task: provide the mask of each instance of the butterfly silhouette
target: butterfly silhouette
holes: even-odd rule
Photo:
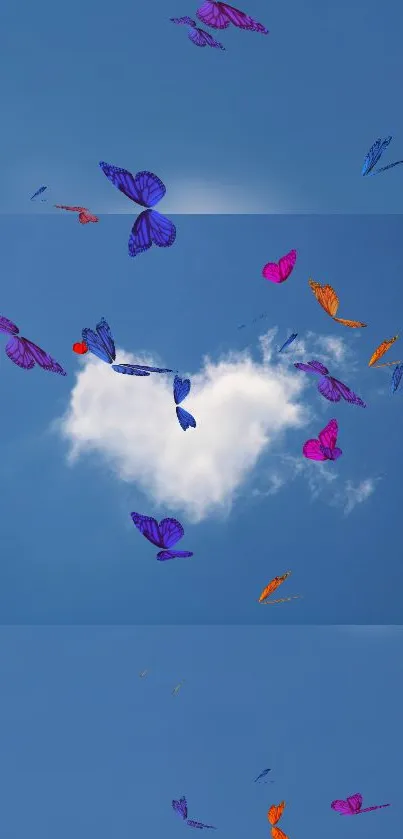
[[[297,256],[296,250],[292,250],[280,259],[278,263],[267,263],[262,270],[262,276],[267,279],[277,284],[281,283],[288,279],[295,265]]]
[[[86,224],[91,222],[96,223],[100,220],[98,217],[89,212],[89,210],[83,207],[76,206],[60,205],[53,205],[57,208],[63,209],[68,211],[77,212],[78,214],[78,219],[81,224]]]
[[[159,247],[171,247],[176,240],[176,227],[169,219],[150,208],[155,206],[164,196],[166,192],[166,188],[162,181],[153,173],[146,171],[142,171],[133,176],[129,171],[100,161],[99,165],[108,179],[124,194],[133,201],[146,209],[138,216],[132,228],[128,244],[129,255],[133,257],[149,249],[154,244]]]
[[[130,513],[134,524],[145,537],[149,541],[156,546],[163,549],[157,555],[158,560],[163,561],[175,558],[187,558],[193,556],[193,552],[172,550],[171,549],[184,535],[184,530],[180,522],[173,518],[167,518],[163,519],[158,523],[156,519],[151,517],[145,516],[135,512]]]
[[[358,793],[349,797],[345,800],[334,800],[331,804],[331,808],[333,809],[341,815],[356,815],[390,806],[390,804],[378,805],[362,809],[362,795]]]
[[[196,45],[200,47],[204,47],[207,45],[214,48],[218,48],[225,51],[225,47],[219,42],[214,39],[211,34],[197,27],[197,23],[187,16],[178,18],[170,18],[171,22],[178,25],[186,25],[189,27],[188,36],[191,41]]]
[[[103,317],[96,327],[96,332],[89,328],[82,329],[82,337],[84,344],[86,344],[90,352],[106,363],[112,365],[112,369],[116,372],[128,375],[148,377],[152,372],[157,373],[166,373],[173,372],[171,369],[132,364],[112,364],[116,357],[116,353],[114,341],[109,325]]]
[[[361,398],[340,381],[330,376],[328,369],[318,361],[313,360],[305,364],[303,363],[294,363],[294,366],[298,369],[311,374],[318,375],[321,377],[318,385],[319,392],[328,400],[332,402],[338,402],[342,399],[348,402],[363,407],[367,407]]]
[[[287,349],[290,344],[296,339],[298,334],[297,333],[293,333],[287,339],[278,351],[280,353]]]
[[[380,159],[383,153],[390,143],[393,137],[389,136],[384,139],[378,138],[371,147],[365,158],[361,174],[364,176],[372,176],[392,168],[399,164],[403,163],[403,160],[400,160],[374,171],[373,170]]]
[[[317,439],[311,439],[305,442],[303,449],[303,453],[305,457],[316,461],[335,460],[339,458],[342,454],[342,450],[336,446],[338,431],[338,424],[336,419],[331,419],[325,428],[319,434]]]
[[[22,336],[18,337],[19,329],[14,323],[4,316],[0,316],[0,332],[7,334],[12,336],[6,345],[5,352],[12,362],[21,368],[26,370],[31,369],[37,364],[43,369],[47,371],[57,373],[64,376],[67,375],[65,371],[58,362],[37,345]]]
[[[47,186],[41,186],[31,197],[30,199],[31,201],[43,193],[44,193],[47,188]],[[41,199],[42,202],[46,202],[46,199]]]
[[[268,35],[268,31],[265,27],[243,12],[223,2],[216,2],[216,0],[206,0],[196,12],[198,18],[205,24],[214,29],[226,29],[231,24],[239,28],[246,30],[260,32]]]
[[[188,810],[186,798],[184,796],[177,800],[172,800],[172,806],[174,810],[182,819],[186,821],[186,824],[192,827],[200,829],[206,828],[209,829],[216,829],[214,826],[208,825],[198,821],[187,819],[188,814]]]
[[[173,390],[174,399],[176,407],[176,413],[178,421],[182,429],[186,431],[189,427],[196,428],[196,422],[193,416],[178,405],[186,398],[189,393],[191,388],[191,384],[189,379],[182,379],[176,375],[174,379]]]

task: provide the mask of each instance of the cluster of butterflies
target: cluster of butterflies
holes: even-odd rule
[[[241,29],[257,32],[264,34],[269,34],[268,29],[243,12],[225,3],[214,0],[206,0],[196,13],[198,19],[206,25],[213,29],[223,30],[228,28],[231,24]],[[171,18],[170,21],[177,25],[184,25],[188,27],[188,36],[192,43],[199,47],[209,46],[218,49],[225,50],[225,47],[219,42],[209,33],[199,27],[195,21],[187,16],[177,18]]]

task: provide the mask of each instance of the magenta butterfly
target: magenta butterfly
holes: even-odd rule
[[[184,530],[180,522],[173,518],[167,518],[163,519],[158,523],[156,519],[133,512],[130,513],[133,523],[139,530],[151,543],[160,548],[164,548],[157,555],[158,560],[163,561],[175,558],[187,558],[193,556],[193,552],[186,551],[170,550],[184,535]]]
[[[338,432],[338,424],[336,419],[331,419],[328,424],[319,434],[317,439],[311,439],[305,442],[303,446],[303,453],[306,458],[317,461],[336,460],[342,455],[342,450],[336,447]]]
[[[262,276],[267,279],[277,284],[281,283],[288,279],[288,278],[292,272],[296,262],[297,254],[296,250],[292,250],[280,259],[278,263],[267,263],[262,270]]]
[[[6,345],[5,352],[12,362],[21,368],[26,370],[31,369],[37,364],[44,370],[56,373],[65,376],[67,374],[60,364],[37,345],[22,336],[18,337],[19,329],[16,325],[4,316],[0,316],[0,332],[7,334],[12,336]]]
[[[226,29],[231,23],[237,27],[246,30],[260,32],[267,35],[269,32],[265,27],[243,12],[223,2],[216,2],[216,0],[206,0],[196,12],[198,18],[205,24],[214,29]]]
[[[319,392],[328,400],[332,402],[338,402],[342,399],[348,402],[363,407],[367,407],[361,398],[340,381],[330,376],[327,368],[318,361],[313,360],[305,364],[303,363],[294,363],[294,366],[298,369],[308,373],[321,376],[318,386]]]
[[[390,804],[378,805],[362,809],[362,795],[358,793],[349,797],[345,800],[334,800],[331,804],[331,808],[333,809],[341,815],[355,815],[391,806]]]
[[[187,819],[188,814],[188,810],[186,797],[184,796],[177,800],[172,800],[172,806],[174,810],[186,823],[188,825],[195,828],[201,829],[205,828],[210,829],[216,829],[214,826],[208,825],[199,821]]]
[[[189,27],[188,34],[189,39],[196,45],[200,47],[204,47],[207,45],[214,48],[218,48],[225,51],[225,47],[219,42],[214,39],[211,34],[197,27],[196,22],[187,16],[179,18],[171,18],[170,21],[178,25],[186,25]]]

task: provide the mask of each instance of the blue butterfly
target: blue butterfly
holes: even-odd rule
[[[298,334],[293,332],[278,351],[280,353],[288,347],[296,338]]]
[[[182,379],[176,375],[174,379],[173,390],[174,399],[176,407],[176,413],[178,421],[182,429],[186,431],[189,427],[196,428],[196,422],[193,416],[178,405],[186,398],[189,393],[191,388],[191,384],[189,379]]]
[[[399,387],[403,374],[403,363],[399,363],[395,368],[392,375],[392,395],[396,392]]]
[[[89,350],[100,359],[105,362],[112,365],[112,369],[119,373],[137,376],[149,376],[151,372],[160,373],[167,373],[174,372],[170,369],[152,367],[143,365],[123,364],[111,364],[115,361],[116,355],[115,345],[109,325],[103,317],[96,327],[96,332],[89,328],[82,329],[82,339],[87,345]]]
[[[137,218],[132,228],[128,244],[129,255],[133,257],[149,249],[154,244],[159,247],[171,247],[176,239],[176,227],[170,220],[156,211],[148,208],[154,207],[164,196],[166,192],[166,188],[162,181],[153,173],[146,171],[142,171],[133,176],[129,171],[100,161],[99,165],[108,179],[125,195],[139,205],[146,208]]]
[[[372,171],[380,159],[383,153],[390,143],[393,136],[389,136],[384,139],[378,138],[374,143],[367,154],[364,163],[361,174],[364,176],[369,175],[374,175],[403,163],[403,160],[400,160],[374,171]]]
[[[43,193],[47,188],[47,186],[41,186],[31,197],[30,199],[31,201],[35,199],[35,198]],[[46,201],[46,199],[41,199],[42,202]]]
[[[268,768],[262,771],[259,776],[255,779],[255,783],[266,776],[272,770]],[[271,783],[273,783],[272,781]]]

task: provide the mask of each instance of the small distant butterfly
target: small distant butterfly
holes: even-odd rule
[[[42,186],[31,196],[30,200],[32,201],[33,200],[40,195],[44,193],[47,188],[47,186]],[[45,199],[41,199],[42,202],[44,202],[47,200]]]
[[[89,210],[83,207],[76,206],[60,205],[55,205],[55,207],[69,211],[76,212],[78,213],[78,219],[81,224],[86,224],[91,222],[96,224],[99,220],[98,217],[89,212]]]
[[[384,139],[378,138],[374,143],[367,154],[364,163],[361,174],[364,176],[372,176],[392,168],[399,164],[403,163],[403,160],[400,160],[374,171],[373,171],[385,150],[389,145],[393,136],[389,136]]]
[[[77,354],[85,354],[88,352],[88,348],[87,344],[83,341],[84,342],[75,342],[72,347],[73,351]]]
[[[325,428],[319,434],[317,439],[311,439],[305,442],[303,449],[303,453],[305,457],[316,461],[337,460],[342,454],[342,450],[336,447],[338,432],[338,424],[336,419],[331,419]]]
[[[187,819],[188,814],[188,810],[186,798],[184,796],[178,800],[172,800],[172,806],[174,810],[189,826],[200,829],[206,828],[209,829],[216,829],[214,826],[208,825],[198,821],[192,820]]]
[[[390,804],[378,805],[362,809],[362,795],[358,793],[349,797],[345,800],[334,800],[329,806],[341,815],[355,815],[390,806]]]
[[[158,523],[156,519],[133,512],[130,514],[134,524],[145,537],[149,541],[156,546],[163,549],[157,555],[158,560],[163,561],[175,558],[187,558],[193,556],[193,552],[172,550],[171,549],[184,535],[184,530],[180,522],[173,518],[167,518],[163,519]]]
[[[111,365],[114,371],[122,374],[145,377],[150,375],[150,373],[166,373],[173,372],[171,369],[132,364],[112,364],[116,357],[115,345],[109,325],[103,317],[96,327],[96,332],[89,328],[83,328],[82,333],[83,343],[88,347],[89,351],[105,362]]]
[[[189,427],[196,428],[196,420],[192,415],[181,407],[179,407],[180,403],[186,398],[189,393],[191,388],[191,384],[189,379],[182,379],[176,374],[173,385],[173,392],[176,409],[176,413],[178,421],[182,429],[186,431]]]
[[[183,679],[182,681],[175,686],[170,695],[177,696],[185,680]]]
[[[296,250],[291,250],[289,253],[281,258],[278,263],[267,263],[262,270],[262,276],[267,279],[277,284],[286,281],[292,272],[296,262],[297,254]]]
[[[269,600],[270,595],[276,591],[281,584],[291,575],[291,571],[287,571],[282,576],[278,576],[272,579],[269,583],[263,590],[260,595],[258,602],[270,605],[278,603],[287,602],[293,599],[299,599],[301,595],[295,595],[284,598],[277,600]]]
[[[332,402],[339,402],[342,398],[349,403],[366,408],[366,405],[361,398],[340,381],[330,376],[327,368],[318,361],[313,360],[305,364],[303,363],[294,363],[294,367],[307,373],[321,376],[318,386],[319,392],[328,400]]]
[[[392,366],[401,363],[401,361],[388,362],[380,364],[377,363],[385,354],[395,342],[399,338],[398,334],[390,339],[385,340],[376,348],[371,357],[368,363],[368,366],[378,368],[388,366]]]
[[[146,209],[138,216],[132,228],[128,244],[129,255],[133,257],[149,249],[154,244],[159,247],[171,247],[176,240],[176,227],[169,219],[152,209],[164,196],[166,192],[166,188],[162,181],[153,173],[146,171],[142,171],[133,176],[129,171],[100,161],[99,165],[106,176],[116,188],[133,201]]]
[[[47,371],[57,373],[64,376],[67,374],[60,364],[41,348],[29,340],[22,336],[18,337],[19,329],[14,323],[4,316],[0,316],[0,332],[12,336],[6,345],[5,352],[12,362],[21,368],[27,370],[32,369],[37,364],[43,369]]]
[[[181,25],[181,24],[189,26],[188,36],[191,41],[196,45],[200,47],[204,47],[207,45],[214,48],[218,48],[225,51],[225,47],[219,42],[214,39],[211,34],[197,27],[197,23],[189,17],[185,16],[180,18],[171,18],[170,20],[175,24]]]
[[[206,0],[196,13],[198,18],[205,24],[214,29],[226,29],[231,23],[237,27],[246,30],[259,32],[263,34],[268,34],[268,29],[243,12],[223,2],[216,2],[216,0]]]
[[[392,395],[396,392],[401,382],[403,374],[403,363],[399,363],[396,367],[392,375]]]
[[[290,344],[296,339],[298,335],[297,333],[292,333],[289,337],[281,347],[278,351],[280,353],[287,349]]]
[[[267,776],[267,774],[272,770],[268,768],[262,771],[254,781],[255,783]],[[270,783],[273,783],[271,780]],[[267,781],[264,783],[268,783]]]

